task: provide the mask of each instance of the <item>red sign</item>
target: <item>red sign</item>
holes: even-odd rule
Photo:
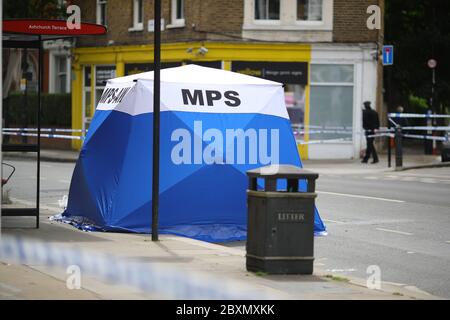
[[[437,64],[437,61],[435,59],[431,59],[427,61],[429,62],[427,63],[429,68],[433,69],[436,68]]]
[[[80,28],[76,28],[70,29],[67,24],[67,21],[63,20],[49,20],[27,19],[19,19],[15,20],[3,20],[3,32],[40,35],[65,35],[69,36],[88,35],[101,35],[106,34],[107,30],[105,26],[91,23],[80,23]]]

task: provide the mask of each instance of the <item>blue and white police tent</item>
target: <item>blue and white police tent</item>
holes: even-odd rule
[[[246,193],[248,182],[246,174],[247,170],[270,164],[288,164],[302,166],[285,105],[282,84],[236,73],[192,65],[161,70],[161,132],[159,229],[161,233],[174,234],[212,242],[219,242],[245,239],[247,218]],[[61,218],[86,230],[95,230],[149,233],[151,229],[152,195],[152,177],[153,71],[109,80],[98,104],[73,174],[67,207]],[[316,211],[315,222],[315,232],[325,232],[325,227]]]

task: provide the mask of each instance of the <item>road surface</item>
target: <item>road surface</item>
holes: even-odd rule
[[[395,172],[376,172],[368,174],[332,174],[333,170],[326,170],[320,177],[317,183],[318,193],[317,205],[329,232],[329,236],[316,238],[315,245],[316,264],[322,269],[330,272],[364,279],[368,277],[367,268],[374,265],[380,268],[382,281],[411,285],[438,296],[450,299],[450,168],[436,168]],[[58,203],[68,192],[74,163],[43,162],[41,169],[41,206],[53,213],[63,212]],[[16,174],[4,188],[9,191],[9,197],[17,204],[31,204],[35,199],[35,179],[36,165],[31,159],[4,160],[17,166]],[[245,242],[226,244],[245,251]],[[32,219],[26,218],[30,226],[34,225]]]

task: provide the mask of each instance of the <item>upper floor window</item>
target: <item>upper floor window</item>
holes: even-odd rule
[[[322,13],[323,1],[321,0],[297,0],[297,20],[304,21],[322,21]]]
[[[107,0],[97,0],[97,6],[96,10],[97,20],[97,24],[106,25],[107,25]]]
[[[133,24],[132,28],[129,29],[129,31],[138,31],[143,30],[143,0],[132,0],[133,2]]]
[[[279,20],[280,18],[280,0],[255,0],[255,7],[254,5],[255,11],[255,20]]]
[[[170,25],[167,26],[168,28],[173,27],[183,27],[185,26],[184,5],[184,0],[172,0],[171,3],[171,21]]]
[[[307,41],[331,41],[333,26],[333,22],[334,0],[244,0],[244,16],[243,31],[247,37],[252,38],[256,36],[259,38],[265,36],[268,40],[270,35],[266,32],[259,32],[260,36],[250,33],[254,31],[267,31],[269,30],[283,32],[286,36],[289,32],[292,34],[284,39],[310,39]],[[311,40],[308,34],[293,34],[297,30],[319,31],[329,31],[326,35],[322,32],[322,38],[314,36],[316,40]],[[276,37],[282,34],[279,33]]]

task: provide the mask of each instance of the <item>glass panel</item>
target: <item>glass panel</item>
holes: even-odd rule
[[[293,130],[296,140],[304,140],[304,122],[305,100],[305,88],[303,85],[293,84],[287,84],[285,87],[285,102]]]
[[[107,1],[105,0],[101,0],[99,1],[100,17],[100,22],[102,25],[106,25],[107,23],[107,17],[106,13],[107,7]]]
[[[58,72],[63,73],[65,73],[67,68],[67,62],[65,57],[64,56],[61,56],[57,57],[59,69]]]
[[[183,19],[184,17],[184,1],[182,0],[177,0],[176,17],[176,19]]]
[[[270,20],[279,20],[280,18],[280,1],[278,0],[269,0],[269,2],[268,15]]]
[[[310,140],[321,140],[341,138],[352,138],[351,128],[353,120],[353,86],[311,86],[311,96],[310,119],[311,131],[310,136]],[[325,130],[333,131],[335,132],[323,132],[313,133],[313,130],[322,130],[314,126],[327,127]],[[332,128],[334,127],[346,127],[350,129],[347,129]]]
[[[38,86],[38,50],[34,49],[2,48],[2,61],[3,67],[2,82],[2,120],[3,128],[2,139],[3,147],[7,148],[9,144],[18,148],[26,144],[36,145],[37,140],[38,96],[37,92]],[[2,185],[1,189],[2,195],[2,209],[23,208],[35,208],[36,204],[37,182],[37,162],[36,153],[10,152],[4,151],[3,156],[1,165]],[[2,218],[2,227],[29,227],[35,225],[35,217],[6,217]],[[45,182],[41,182],[41,195],[45,194]],[[27,129],[19,131],[20,128]],[[42,170],[40,175],[44,175]]]
[[[115,78],[115,66],[97,66],[96,69],[96,74],[95,78],[96,82],[96,86],[103,87],[106,85],[107,80],[114,78]]]
[[[295,84],[287,84],[285,87],[285,101],[286,105],[290,118],[292,124],[299,125],[303,125],[304,121],[305,96],[305,87],[301,85]]]
[[[309,0],[308,16],[308,20],[311,21],[321,21],[322,19],[322,0]]]
[[[23,208],[35,208],[36,204],[37,180],[37,158],[24,156],[23,153],[13,153],[13,157],[8,157],[11,153],[5,153],[2,162],[2,179],[6,179],[2,183],[2,209]],[[27,217],[2,217],[2,227],[18,227],[33,226],[35,218]],[[45,180],[41,180],[41,202],[43,197],[47,197],[48,191],[48,186]],[[41,177],[46,175],[46,171],[41,169]],[[27,154],[32,156],[32,153]]]
[[[38,91],[38,50],[34,49],[2,49],[3,59],[3,82],[2,93],[3,102],[2,119],[4,128],[36,128],[37,122],[38,98],[37,89]],[[27,136],[27,134],[36,134],[32,132],[13,132],[9,130],[3,133],[3,144],[32,144],[36,143],[36,136]]]
[[[138,23],[142,23],[143,21],[143,15],[142,0],[138,0],[137,3],[138,8],[137,9],[137,21]]]
[[[322,0],[297,0],[297,20],[310,21],[321,21],[322,19]]]
[[[56,90],[57,93],[66,93],[66,85],[67,77],[65,73],[64,73],[62,74],[61,74],[57,77]]]
[[[90,66],[86,66],[84,69],[84,86],[86,87],[90,87],[91,85],[91,68]]]
[[[99,88],[97,87],[95,91],[95,107],[96,107],[100,99],[103,92],[104,88]]]
[[[280,1],[278,0],[255,0],[255,19],[258,20],[279,20],[280,18]]]
[[[308,5],[308,0],[297,0],[297,20],[308,20],[308,8],[307,3]]]
[[[258,20],[267,19],[266,14],[266,9],[267,1],[269,0],[255,0],[255,19]]]
[[[335,65],[319,64],[311,65],[311,83],[353,83],[353,65]]]
[[[93,116],[92,114],[91,97],[91,91],[89,90],[85,90],[84,94],[85,112],[85,117],[89,118]]]

